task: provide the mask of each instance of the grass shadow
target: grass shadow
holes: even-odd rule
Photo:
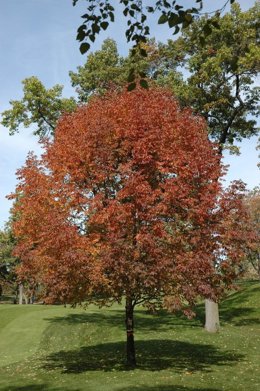
[[[155,314],[151,314],[144,309],[136,309],[134,314],[135,320],[135,327],[140,330],[150,332],[159,331],[165,331],[172,330],[173,327],[201,327],[201,323],[199,318],[195,318],[190,320],[181,314],[173,314],[163,310],[160,311]],[[71,314],[61,317],[60,316],[44,319],[51,323],[57,323],[61,325],[92,324],[102,324],[102,327],[114,327],[120,329],[124,328],[124,310],[122,307],[122,310],[114,309],[104,312],[100,311]]]
[[[219,307],[220,323],[231,323],[236,326],[259,324],[259,319],[251,316],[255,314],[256,308],[251,307],[246,305],[246,303],[250,302],[253,295],[255,295],[260,292],[260,285],[258,281],[254,281],[250,282],[247,282],[247,284],[241,284],[241,289],[228,295],[225,300],[221,302]],[[201,325],[205,325],[205,307],[204,303],[196,306],[195,312],[197,321],[199,321]],[[248,289],[242,289],[246,285]],[[248,319],[237,319],[240,318],[245,318],[248,317]]]
[[[153,387],[149,386],[145,386],[139,385],[141,386],[127,386],[124,388],[117,388],[117,391],[220,391],[219,389],[213,388],[196,387],[196,388],[192,387],[188,387],[180,385],[158,385]],[[51,385],[43,384],[36,385],[32,384],[31,385],[19,386],[8,386],[0,389],[3,391],[64,391],[64,387],[53,388]],[[69,391],[81,391],[83,388],[77,389],[74,388]]]
[[[235,326],[249,326],[260,325],[260,319],[258,318],[244,318],[246,319],[241,319],[237,321],[234,322]]]
[[[249,282],[242,284],[238,284],[238,290],[228,295],[224,301],[223,302],[223,306],[226,307],[231,307],[240,306],[244,303],[248,301],[251,301],[252,296],[260,292],[260,285],[259,281],[251,281],[253,282]],[[246,287],[247,289],[244,288]]]
[[[9,386],[2,388],[1,387],[1,391],[64,391],[64,388],[59,387],[57,388],[47,384],[37,384],[39,385],[33,384],[29,384],[31,385],[17,386]],[[77,389],[74,388],[69,391],[81,391],[81,390],[77,388]]]
[[[221,391],[220,389],[212,388],[206,387],[208,388],[200,387],[188,387],[180,385],[158,385],[153,387],[149,386],[139,386],[129,387],[117,389],[117,391]]]
[[[143,370],[154,371],[164,370],[170,368],[176,372],[190,371],[191,372],[202,371],[211,372],[211,366],[235,365],[238,361],[242,360],[244,356],[231,351],[222,351],[211,345],[183,342],[164,339],[165,340],[142,340],[136,342],[136,348],[138,368]],[[92,346],[82,347],[76,350],[62,351],[53,353],[46,357],[43,367],[48,370],[61,369],[63,373],[81,373],[87,371],[99,371],[126,370],[125,359],[125,342],[115,342],[113,343],[105,343]]]

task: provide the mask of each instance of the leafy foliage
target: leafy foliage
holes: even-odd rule
[[[1,353],[0,370],[1,391],[40,391],[44,390],[59,391],[86,391],[86,382],[89,391],[101,390],[112,391],[170,391],[218,391],[222,389],[232,390],[236,387],[241,390],[258,391],[258,378],[259,370],[258,355],[260,344],[258,336],[260,314],[259,301],[259,282],[252,281],[240,286],[240,292],[232,293],[221,305],[221,316],[223,323],[223,333],[214,337],[201,331],[202,308],[198,307],[199,317],[191,321],[179,316],[169,315],[163,312],[153,316],[141,308],[136,311],[138,326],[137,356],[139,363],[137,372],[127,371],[124,358],[125,346],[121,321],[124,310],[122,306],[115,305],[111,308],[99,308],[93,306],[86,311],[82,309],[59,306],[0,306],[0,349]]]
[[[260,90],[256,83],[260,68],[259,31],[260,6],[258,2],[253,7],[244,13],[236,3],[232,7],[231,12],[226,14],[222,17],[202,18],[192,24],[176,41],[172,41],[161,47],[161,56],[164,62],[166,72],[158,77],[159,84],[171,86],[183,105],[191,106],[195,112],[203,115],[208,123],[210,137],[220,143],[222,149],[224,145],[228,145],[232,151],[237,152],[232,143],[259,133],[255,119],[259,114],[259,106]],[[180,66],[185,66],[188,72],[187,80],[179,80],[177,84],[175,71],[176,61]],[[201,32],[209,20],[212,24],[211,33],[201,42]]]
[[[173,34],[177,34],[182,27],[182,31],[193,23],[198,16],[203,7],[203,0],[194,0],[194,6],[186,9],[175,1],[158,0],[144,4],[142,0],[119,0],[118,5],[122,6],[122,14],[127,20],[127,27],[125,33],[127,42],[135,42],[130,53],[130,57],[140,56],[147,57],[147,53],[145,45],[148,41],[150,37],[149,15],[156,15],[158,18],[158,25],[168,23],[169,28],[173,30]],[[77,40],[81,41],[80,50],[82,54],[87,53],[91,46],[91,43],[95,42],[96,37],[102,30],[106,30],[110,23],[115,22],[115,4],[109,0],[86,0],[87,4],[87,12],[81,17],[85,20],[78,28]],[[133,67],[129,72],[129,78],[140,79],[140,84],[142,88],[148,88],[148,84],[141,72],[133,73]],[[201,40],[204,41],[207,36],[211,34],[211,20],[208,20],[200,33]],[[222,7],[212,12],[219,16],[228,3],[232,4],[235,0],[227,0]],[[135,89],[137,84],[134,79],[128,86],[129,91]],[[78,0],[73,0],[74,7],[78,2]],[[217,21],[212,23],[217,27]]]
[[[169,41],[167,45],[158,44],[153,40],[140,44],[148,56],[143,56],[139,53],[131,53],[125,59],[119,56],[115,42],[110,39],[105,40],[100,50],[89,55],[85,65],[79,66],[76,72],[70,72],[71,82],[78,95],[77,101],[81,103],[86,102],[94,95],[103,93],[115,86],[120,90],[127,84],[130,91],[140,84],[144,87],[152,86],[154,83],[171,88],[181,105],[191,107],[195,113],[202,114],[207,121],[210,138],[221,144],[220,153],[223,147],[235,153],[239,150],[234,144],[238,141],[257,134],[256,119],[258,115],[259,88],[257,86],[257,78],[259,74],[259,41],[258,35],[259,3],[247,11],[242,12],[238,5],[233,5],[231,13],[216,17],[205,17],[193,22],[190,28],[185,30],[176,41]],[[36,77],[24,80],[24,95],[21,100],[11,102],[12,108],[3,113],[2,125],[8,127],[11,134],[19,129],[20,125],[26,126],[37,125],[35,131],[40,137],[53,134],[57,122],[61,114],[66,111],[70,112],[75,108],[76,104],[73,98],[66,99],[61,97],[61,86],[55,86],[48,91]],[[211,24],[211,34],[201,43],[200,34],[207,22]]]
[[[252,190],[248,192],[247,196],[245,198],[245,203],[249,211],[253,228],[256,234],[256,239],[252,247],[249,249],[247,259],[260,278],[260,188],[258,186]]]
[[[16,241],[10,229],[6,228],[5,230],[0,231],[0,296],[4,286],[13,287],[13,289],[15,284],[16,278],[15,267],[17,266],[18,260],[12,254]]]
[[[135,55],[137,50],[141,55],[146,56],[146,50],[139,44],[146,43],[150,35],[149,15],[155,15],[158,19],[158,24],[168,24],[169,28],[173,30],[173,34],[179,33],[180,28],[185,29],[191,24],[203,8],[203,4],[202,0],[194,0],[194,6],[186,9],[175,1],[169,1],[161,0],[146,2],[146,6],[141,0],[119,0],[118,3],[121,7],[122,13],[127,20],[127,28],[125,32],[126,38],[128,42],[134,42],[133,53]],[[91,47],[91,43],[95,41],[96,37],[102,30],[106,30],[111,23],[115,22],[115,4],[109,0],[87,0],[86,13],[81,17],[85,20],[78,28],[77,40],[81,41],[80,50],[82,54],[86,53]],[[207,24],[203,30],[202,37],[211,33],[210,24]],[[231,5],[235,0],[229,0],[224,3],[223,7],[215,11],[218,15],[230,1]],[[73,0],[74,7],[78,2],[78,0]]]
[[[14,100],[10,102],[12,108],[3,112],[2,115],[2,124],[9,128],[10,135],[18,131],[20,126],[29,127],[37,123],[37,127],[33,133],[41,137],[44,135],[52,134],[62,113],[66,112],[70,112],[75,109],[76,105],[74,98],[61,98],[62,90],[62,86],[57,85],[47,90],[39,79],[34,76],[26,79],[22,82],[24,95],[20,101]]]
[[[101,49],[93,53],[89,54],[85,65],[77,67],[77,72],[70,72],[71,81],[73,87],[76,87],[76,91],[80,102],[85,102],[94,94],[101,94],[108,90],[113,85],[123,86],[127,80],[127,70],[124,71],[125,60],[119,56],[116,43],[112,39],[108,39],[103,42]]]
[[[35,273],[46,284],[49,299],[75,303],[87,300],[103,304],[112,301],[120,301],[126,295],[136,304],[142,302],[148,306],[164,305],[171,308],[179,308],[188,303],[192,305],[199,295],[217,298],[236,276],[237,266],[244,254],[243,242],[246,236],[246,216],[243,211],[239,193],[240,185],[234,186],[223,195],[218,180],[222,172],[217,151],[208,140],[205,125],[201,118],[192,116],[189,110],[181,111],[170,93],[160,89],[141,90],[137,89],[132,92],[112,93],[103,97],[92,99],[88,105],[80,108],[73,114],[67,115],[59,122],[55,135],[55,140],[46,144],[46,152],[41,160],[29,155],[26,166],[19,171],[20,183],[16,192],[24,195],[15,207],[21,218],[14,225],[15,233],[20,240],[15,253],[23,259],[23,272]]]

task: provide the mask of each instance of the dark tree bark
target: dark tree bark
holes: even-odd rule
[[[133,319],[134,305],[132,300],[130,297],[126,297],[126,304],[125,308],[126,312],[125,313],[126,317],[125,319],[127,338],[127,345],[126,349],[127,357],[127,365],[130,367],[135,367],[136,365],[135,349],[134,338],[134,317]]]

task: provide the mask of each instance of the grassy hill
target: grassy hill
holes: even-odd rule
[[[260,389],[260,282],[242,283],[240,292],[230,294],[221,306],[221,332],[213,335],[203,331],[203,307],[198,307],[198,317],[191,321],[164,313],[157,315],[150,315],[143,309],[136,310],[136,343],[138,366],[137,370],[127,370],[124,364],[125,346],[124,317],[123,308],[119,306],[100,310],[92,305],[87,311],[59,306],[26,305],[0,305],[0,391],[159,391],[256,391]]]

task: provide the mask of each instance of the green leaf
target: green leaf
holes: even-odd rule
[[[173,34],[177,34],[180,30],[180,27],[177,25],[175,28],[174,32],[173,33]]]
[[[137,11],[138,12],[142,11],[141,10],[137,5],[133,3],[131,6],[132,9]]]
[[[138,73],[139,75],[142,79],[147,77],[147,74],[144,72],[143,71],[139,71]]]
[[[191,23],[185,20],[182,22],[182,27],[183,29],[187,28],[190,24]]]
[[[134,90],[136,88],[136,84],[134,81],[132,84],[131,82],[128,86],[127,90],[130,91]]]
[[[147,80],[143,79],[141,79],[140,82],[140,86],[145,89],[148,89],[149,88]]]
[[[234,57],[231,61],[230,64],[231,70],[234,72],[236,72],[238,68],[238,57]]]
[[[125,8],[123,11],[124,16],[127,16],[129,11],[129,8]]]
[[[128,83],[134,82],[135,78],[135,71],[133,70],[131,70],[128,75],[127,81],[130,82]]]
[[[89,39],[94,43],[95,39],[95,35],[94,34],[90,34],[92,35],[89,35]]]
[[[77,40],[79,41],[83,41],[86,35],[84,31],[80,30],[82,31],[78,31],[78,33],[76,37]]]
[[[141,56],[143,57],[147,57],[148,55],[147,56],[147,51],[145,49],[141,48],[140,51]]]
[[[235,1],[236,0],[230,0],[230,4],[233,4]]]
[[[92,29],[93,33],[97,33],[98,34],[100,30],[100,28],[98,24],[94,23],[93,25],[92,23]],[[108,22],[104,22],[102,23],[106,23]]]
[[[185,14],[185,20],[190,23],[192,20],[192,15],[190,14]]]
[[[168,20],[169,27],[171,28],[175,26],[179,23],[179,16],[177,14],[171,13],[171,14]]]
[[[89,49],[90,48],[90,44],[85,42],[86,43],[82,43],[80,46],[80,50],[81,54],[85,54]]]
[[[141,19],[141,23],[144,23],[147,18],[146,15],[142,14]]]
[[[212,29],[209,23],[206,23],[203,28],[203,30],[205,37],[210,35],[212,31]]]
[[[104,21],[105,22],[101,22],[100,25],[103,30],[106,30],[109,25],[109,23]]]
[[[76,39],[80,41],[83,41],[86,35],[85,29],[86,31],[86,25],[82,24],[84,25],[82,25],[78,28],[77,33],[78,33]]]
[[[111,22],[114,22],[115,18],[114,17],[114,13],[113,12],[109,12],[109,14]]]
[[[211,23],[216,29],[220,29],[220,25],[218,21],[216,20],[212,20]]]
[[[200,36],[199,39],[201,46],[204,47],[206,42],[204,37],[202,36]]]
[[[166,14],[162,14],[159,19],[158,22],[158,24],[163,24],[167,22],[168,20],[168,16]]]

